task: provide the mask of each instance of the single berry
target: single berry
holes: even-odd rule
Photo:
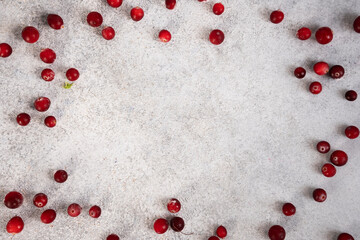
[[[350,139],[355,139],[359,137],[359,129],[355,126],[350,126],[346,128],[345,131],[345,135]]]
[[[304,78],[306,74],[306,70],[305,69],[301,67],[297,67],[294,71],[294,73],[295,77],[300,79]]]
[[[176,213],[180,211],[181,207],[181,205],[180,201],[174,198],[172,199],[170,199],[167,205],[167,207],[168,211],[172,213]]]
[[[153,227],[155,231],[157,234],[161,234],[165,233],[168,229],[169,225],[168,221],[166,219],[160,218],[161,219],[157,219],[154,223],[154,226]]]
[[[107,27],[102,30],[102,35],[104,39],[109,40],[113,39],[115,36],[115,30],[111,27]]]
[[[331,147],[329,143],[325,141],[320,141],[317,145],[317,149],[319,152],[324,154],[329,152]]]
[[[11,209],[15,209],[21,206],[23,202],[23,197],[21,193],[14,191],[10,192],[5,196],[4,202],[5,206]]]
[[[321,169],[322,172],[324,176],[328,177],[332,177],[336,174],[336,170],[335,166],[329,163],[327,163],[323,165]]]
[[[5,58],[10,56],[12,53],[12,49],[10,45],[6,43],[1,43],[0,46],[0,57],[1,57]]]
[[[219,238],[215,236],[211,236],[211,237],[207,239],[209,240],[219,240]]]
[[[315,201],[320,202],[324,202],[326,200],[327,196],[327,194],[325,190],[324,189],[318,188],[319,189],[315,189],[313,192],[313,197]]]
[[[280,225],[275,225],[271,227],[268,232],[268,235],[271,240],[284,240],[286,235],[286,233],[283,227],[279,226]]]
[[[216,15],[221,15],[224,11],[225,9],[223,4],[221,3],[216,3],[215,5],[214,3],[213,9],[213,13]]]
[[[320,75],[324,75],[329,72],[329,65],[327,63],[323,62],[319,62],[315,64],[313,68],[316,74]]]
[[[132,19],[135,21],[139,21],[144,17],[144,13],[143,9],[139,7],[136,7],[132,9],[131,10],[130,14]]]
[[[310,92],[314,94],[319,94],[322,90],[322,86],[320,82],[312,82],[309,87]]]
[[[70,205],[69,204],[67,211],[69,215],[69,216],[74,217],[76,217],[80,215],[82,209],[80,205],[75,203],[74,203]]]
[[[51,128],[56,126],[56,122],[57,122],[55,117],[53,116],[49,116],[44,119],[44,123],[47,127]]]
[[[55,75],[54,71],[51,69],[47,69],[49,68],[45,69],[41,72],[41,76],[43,80],[48,81],[52,81],[54,79]]]
[[[159,33],[159,37],[160,41],[165,42],[169,42],[171,39],[171,33],[169,31],[165,30],[161,30]]]
[[[185,225],[184,220],[182,218],[178,217],[175,217],[171,219],[170,224],[171,228],[176,232],[181,232],[183,229]]]
[[[21,114],[17,115],[17,119],[16,117],[17,123],[21,126],[27,126],[30,122],[31,118],[29,114],[25,113],[19,113]]]
[[[275,24],[278,24],[282,22],[284,18],[284,13],[282,11],[278,10],[277,11],[273,11],[270,16],[270,21]]]
[[[29,26],[27,27],[25,27],[22,32],[22,37],[25,41],[29,43],[33,43],[37,42],[40,36],[39,32],[38,31],[35,27]]]
[[[8,221],[6,228],[7,232],[12,234],[16,234],[21,232],[22,231],[24,227],[24,223],[21,217],[16,216],[12,218]]]
[[[107,0],[108,3],[111,7],[116,8],[120,7],[122,4],[123,0]]]
[[[56,58],[56,54],[52,49],[46,48],[48,49],[43,49],[40,53],[40,57],[43,62],[46,63],[50,64],[54,62]]]
[[[310,29],[309,28],[303,27],[304,28],[299,29],[296,35],[300,40],[306,40],[310,38],[312,33]]]
[[[51,104],[51,102],[49,98],[45,97],[41,97],[37,99],[36,99],[34,103],[34,106],[36,110],[40,112],[44,112],[48,110]]]
[[[166,8],[171,10],[175,8],[176,4],[176,0],[165,0],[165,2]]]
[[[356,18],[353,24],[353,29],[354,27],[355,32],[360,33],[360,16]]]
[[[331,162],[336,166],[342,166],[346,164],[348,160],[348,156],[347,155],[344,151],[338,150],[337,150],[333,152],[330,157]]]
[[[331,78],[335,79],[339,79],[343,77],[345,73],[345,69],[341,66],[340,65],[337,65],[333,66],[330,70],[330,74]]]
[[[212,31],[209,36],[209,39],[212,44],[217,45],[221,44],[224,40],[225,38],[224,34],[221,30],[217,29],[216,29]]]
[[[106,240],[120,240],[119,236],[115,234],[112,234],[108,236]]]
[[[50,27],[56,30],[58,30],[64,28],[64,24],[63,20],[59,15],[53,14],[49,14],[47,18],[47,21]]]
[[[357,92],[353,90],[350,90],[346,92],[345,97],[348,101],[355,101],[357,98]]]
[[[287,216],[291,216],[295,214],[296,212],[296,207],[291,203],[285,203],[282,208],[283,214]]]
[[[41,215],[41,221],[46,224],[50,224],[51,223],[55,220],[56,216],[56,211],[52,209],[47,209],[49,210],[45,210]]]
[[[70,81],[76,81],[79,77],[80,75],[78,70],[74,68],[71,68],[67,70],[66,75],[67,79]]]
[[[63,183],[67,180],[68,176],[67,172],[64,170],[59,170],[55,172],[54,176],[54,180],[59,183]]]
[[[338,236],[337,240],[354,240],[354,239],[350,234],[346,233],[342,233]]]
[[[333,38],[333,34],[332,30],[328,27],[323,27],[319,29],[318,29],[315,36],[318,42],[319,43],[324,45],[329,43],[331,42]]]
[[[46,206],[46,205],[48,201],[47,195],[46,195],[43,193],[39,193],[35,195],[33,199],[33,203],[36,207],[41,208],[45,206]]]
[[[87,21],[90,26],[95,27],[99,27],[103,22],[103,18],[101,14],[97,12],[90,12],[87,17]]]
[[[219,226],[216,231],[217,236],[221,238],[225,238],[227,235],[227,229],[223,226]]]
[[[93,218],[99,218],[101,214],[101,209],[100,207],[95,205],[96,206],[92,206],[89,211],[89,215]]]

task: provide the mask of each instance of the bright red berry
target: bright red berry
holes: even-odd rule
[[[221,238],[225,238],[227,235],[227,229],[223,226],[219,226],[216,231],[217,236]]]
[[[40,57],[43,62],[46,63],[50,64],[54,62],[56,59],[56,54],[52,49],[46,48],[48,49],[43,49],[40,53]]]
[[[329,43],[331,42],[333,38],[333,34],[332,30],[328,27],[323,27],[319,29],[318,29],[315,36],[316,36],[316,38],[319,43],[324,45]]]
[[[360,33],[360,16],[356,18],[353,24],[353,29],[354,27],[355,32]]]
[[[41,97],[37,99],[36,99],[34,103],[34,106],[36,110],[40,112],[44,112],[48,110],[51,104],[51,102],[49,98],[45,97]]]
[[[310,38],[312,33],[310,29],[309,28],[303,27],[304,28],[299,29],[296,35],[300,40],[306,40]]]
[[[295,214],[296,212],[296,207],[291,203],[285,203],[282,208],[283,214],[287,216],[291,216]]]
[[[278,225],[275,225],[271,227],[268,232],[268,235],[271,240],[284,240],[286,235],[285,229],[282,227]]]
[[[304,68],[300,67],[299,67],[295,69],[294,72],[295,77],[300,79],[304,78],[306,74],[306,70]]]
[[[317,145],[317,149],[319,152],[324,154],[329,152],[331,147],[329,143],[325,141],[320,141]]]
[[[108,236],[106,240],[120,240],[119,236],[115,234],[112,234]]]
[[[320,82],[312,82],[309,87],[310,92],[314,94],[319,94],[322,90],[322,86]]]
[[[41,208],[45,206],[46,206],[46,205],[48,201],[47,195],[46,195],[43,193],[39,193],[35,195],[33,199],[33,203],[36,207]]]
[[[180,211],[181,207],[181,205],[180,201],[174,198],[172,199],[170,199],[167,205],[167,207],[168,211],[172,213],[176,213]]]
[[[64,170],[59,170],[55,172],[54,176],[54,180],[59,183],[63,183],[67,180],[68,176],[67,172]]]
[[[345,73],[345,69],[341,66],[340,65],[337,65],[333,66],[330,70],[330,74],[331,78],[335,79],[339,79],[343,77]]]
[[[31,118],[29,114],[25,113],[19,113],[21,114],[17,115],[17,119],[16,117],[17,123],[21,126],[27,126],[30,122]]]
[[[350,90],[346,92],[345,97],[348,101],[355,101],[357,98],[357,92],[353,90]]]
[[[45,210],[41,215],[41,221],[46,224],[50,224],[51,223],[55,220],[56,216],[56,211],[52,209],[47,209],[49,210]]]
[[[185,225],[184,220],[180,217],[175,217],[171,219],[170,224],[171,228],[176,232],[181,232],[183,229]]]
[[[224,40],[225,38],[224,34],[221,30],[217,29],[216,29],[212,31],[209,36],[209,39],[212,44],[217,45],[221,44]]]
[[[209,240],[219,240],[219,238],[215,236],[211,236],[211,237],[207,239]]]
[[[55,75],[54,71],[51,69],[47,69],[49,68],[45,69],[41,72],[41,76],[43,80],[48,81],[52,81],[54,79]]]
[[[325,190],[324,189],[318,188],[319,189],[315,189],[313,192],[313,197],[315,201],[320,202],[324,202],[326,200],[327,196],[327,194]]]
[[[22,231],[24,227],[24,223],[21,217],[16,216],[12,218],[8,221],[6,228],[7,232],[12,234],[16,234],[21,232]]]
[[[171,10],[175,8],[176,4],[176,0],[165,0],[165,2],[166,8]]]
[[[336,172],[336,170],[335,166],[329,163],[327,163],[323,165],[321,169],[322,172],[324,176],[328,177],[332,177],[335,176]]]
[[[80,205],[75,203],[74,203],[70,205],[69,204],[67,211],[69,215],[69,216],[74,217],[76,217],[80,215],[82,209]]]
[[[76,81],[79,77],[80,75],[78,70],[74,68],[71,68],[67,70],[66,75],[67,79],[70,81]]]
[[[11,209],[15,209],[21,206],[23,202],[23,197],[21,193],[14,191],[10,192],[5,196],[4,202],[5,206]]]
[[[161,30],[159,33],[159,37],[160,41],[165,42],[169,42],[171,39],[171,33],[169,31],[165,30]]]
[[[143,9],[139,7],[136,7],[132,9],[130,13],[131,17],[134,21],[139,21],[144,17],[144,13]]]
[[[345,131],[345,135],[350,139],[355,139],[359,137],[359,129],[355,126],[350,126],[346,128]]]
[[[25,27],[22,32],[22,37],[25,41],[29,43],[33,43],[37,42],[40,36],[39,32],[38,31],[35,27],[29,26],[27,27]]]
[[[348,160],[348,156],[347,155],[344,151],[338,150],[337,150],[333,152],[330,157],[331,162],[336,166],[342,166],[346,164]]]
[[[115,30],[111,27],[107,27],[102,30],[102,35],[104,39],[109,40],[113,39],[115,36]]]
[[[55,117],[53,116],[49,116],[44,119],[44,123],[47,127],[51,128],[56,126],[56,122],[57,122]]]
[[[284,13],[282,11],[278,10],[277,11],[273,11],[270,16],[270,21],[275,24],[278,24],[282,22],[284,18]]]
[[[215,5],[214,3],[213,9],[213,13],[216,15],[221,15],[224,11],[225,9],[223,4],[221,3],[216,3]]]
[[[315,64],[313,68],[316,74],[320,75],[324,75],[329,72],[329,65],[327,63],[323,62],[319,62]]]
[[[101,14],[97,12],[90,12],[87,17],[87,21],[90,26],[95,27],[99,27],[103,22],[103,18]]]
[[[5,58],[10,56],[12,53],[12,49],[10,45],[6,43],[1,43],[0,46],[0,57],[1,57]]]
[[[92,206],[89,211],[89,215],[93,218],[99,218],[101,214],[101,209],[100,207],[95,205],[96,206]]]
[[[354,240],[354,239],[350,234],[346,233],[342,233],[338,236],[337,240]]]
[[[50,27],[56,30],[58,30],[64,28],[64,24],[63,20],[59,15],[53,14],[49,14],[47,18],[47,21]]]
[[[160,218],[161,219],[157,219],[154,223],[154,226],[153,227],[155,231],[157,234],[161,234],[165,233],[168,229],[169,225],[168,221],[166,219]]]
[[[120,7],[122,4],[123,0],[107,0],[108,3],[111,7],[116,8]]]

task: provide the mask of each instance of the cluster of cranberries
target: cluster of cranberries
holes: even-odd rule
[[[157,234],[163,234],[168,230],[169,224],[168,220],[167,220],[163,218],[160,218],[155,221],[153,226],[154,230]],[[170,221],[170,227],[176,232],[180,232],[184,229],[185,225],[185,224],[184,220],[180,217],[173,217]],[[169,212],[173,213],[177,213],[181,210],[181,205],[180,201],[174,198],[170,199],[167,205],[167,208]]]

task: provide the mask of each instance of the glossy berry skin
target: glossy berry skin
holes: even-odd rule
[[[160,218],[155,221],[153,226],[154,230],[157,234],[163,234],[168,230],[169,224],[167,220],[162,218]]]
[[[312,82],[309,87],[310,92],[313,94],[319,94],[322,90],[322,86],[320,82]]]
[[[95,27],[99,27],[103,22],[103,18],[101,14],[97,12],[90,12],[87,17],[87,21],[90,26]]]
[[[296,207],[291,203],[285,203],[282,208],[283,214],[286,216],[291,216],[295,214],[296,212]]]
[[[53,14],[49,14],[47,18],[47,21],[50,27],[56,30],[60,30],[60,29],[64,28],[64,24],[63,20],[59,15]]]
[[[335,176],[336,172],[336,170],[335,166],[329,163],[327,163],[323,165],[321,169],[322,172],[324,176],[328,177],[332,177]]]
[[[46,195],[43,193],[39,193],[35,195],[33,199],[33,203],[36,207],[41,208],[45,206],[46,206],[46,205],[48,201],[47,195]]]
[[[171,10],[175,8],[176,4],[176,0],[165,0],[165,5],[167,9]]]
[[[355,101],[357,98],[357,92],[353,90],[350,90],[346,92],[345,97],[348,101]]]
[[[69,204],[67,211],[69,216],[74,217],[76,217],[80,215],[82,209],[80,205],[75,203],[74,203],[70,205]]]
[[[286,235],[285,229],[282,227],[278,225],[275,225],[271,227],[268,232],[268,237],[269,235],[270,240],[284,240]]]
[[[11,209],[15,209],[21,206],[23,202],[23,197],[21,193],[14,191],[10,192],[5,196],[4,202],[5,206]]]
[[[348,159],[348,158],[347,154],[343,151],[339,150],[337,150],[333,152],[330,157],[331,162],[336,166],[343,166],[347,163]]]
[[[312,33],[310,29],[309,28],[303,27],[304,28],[299,29],[296,35],[300,40],[306,40],[310,38]]]
[[[161,42],[169,42],[171,39],[171,33],[169,31],[165,30],[161,30],[159,33],[159,38]]]
[[[342,233],[338,236],[337,240],[354,240],[354,238],[352,237],[353,236],[347,233]]]
[[[319,43],[324,45],[329,43],[331,42],[333,38],[333,34],[332,30],[328,27],[323,27],[319,29],[318,29],[315,36],[318,42]]]
[[[95,205],[91,207],[89,211],[89,215],[93,218],[99,218],[101,214],[101,208],[98,206]]]
[[[224,41],[225,37],[224,33],[220,30],[218,29],[213,30],[210,34],[209,37],[210,42],[215,45],[219,45],[220,44]]]
[[[227,235],[227,229],[223,226],[219,226],[216,231],[217,236],[220,238],[225,238]]]
[[[39,32],[38,31],[35,27],[29,26],[27,27],[25,27],[22,32],[22,37],[25,41],[29,43],[33,43],[37,42],[40,36]]]
[[[34,106],[36,110],[40,112],[44,112],[48,110],[51,104],[51,102],[49,98],[45,97],[41,97],[37,99],[36,99],[34,103]]]
[[[359,137],[359,129],[355,126],[350,126],[346,128],[345,131],[345,135],[350,139],[355,139]]]
[[[130,13],[131,18],[135,21],[139,21],[144,17],[144,13],[143,9],[139,7],[136,7],[132,9]]]
[[[360,33],[360,16],[356,18],[353,24],[354,31],[358,33]]]
[[[67,70],[66,75],[67,79],[70,81],[76,81],[79,77],[80,75],[78,70],[74,68],[71,68]]]
[[[275,24],[278,24],[282,22],[284,18],[284,13],[282,11],[278,10],[277,11],[273,11],[270,16],[270,21]]]
[[[176,232],[181,232],[183,229],[185,225],[184,220],[182,218],[178,217],[175,217],[171,219],[170,224],[171,228]]]
[[[335,79],[339,79],[343,77],[345,73],[345,69],[341,66],[340,65],[336,65],[331,68],[329,73],[330,73],[331,78]]]
[[[109,40],[113,39],[115,36],[115,30],[111,27],[107,27],[102,30],[102,35],[104,39]]]
[[[6,228],[7,232],[11,234],[15,234],[19,233],[23,230],[24,226],[24,223],[21,217],[16,216],[12,218],[8,221]]]
[[[57,122],[55,117],[53,116],[49,116],[44,119],[44,123],[47,127],[51,128],[55,127]]]
[[[300,79],[304,78],[306,74],[306,70],[304,68],[300,67],[299,67],[294,70],[294,74],[296,78]]]
[[[320,141],[317,145],[317,149],[319,152],[324,154],[329,152],[331,147],[329,143],[325,141]]]
[[[225,8],[223,4],[221,3],[216,3],[215,5],[214,3],[213,9],[213,13],[216,15],[220,15],[224,12]]]
[[[219,238],[215,236],[211,236],[211,237],[207,239],[209,240],[219,240]]]
[[[43,80],[47,81],[51,81],[53,80],[55,76],[55,72],[51,69],[47,69],[49,68],[45,69],[41,72],[41,76]]]
[[[313,192],[313,197],[315,201],[320,202],[324,202],[327,198],[327,194],[325,190],[320,188],[316,189]]]
[[[167,208],[170,213],[175,213],[179,212],[181,208],[181,204],[179,200],[174,198],[172,199],[170,199],[167,205]]]
[[[1,43],[0,46],[0,57],[1,57],[5,58],[10,56],[12,53],[12,49],[10,45],[6,43]]]
[[[327,63],[323,62],[319,62],[315,64],[313,68],[315,73],[319,75],[324,75],[329,72],[329,65]]]
[[[52,49],[46,48],[48,49],[43,49],[40,53],[40,57],[43,62],[49,64],[53,63],[56,59],[56,54]]]
[[[27,126],[30,122],[31,118],[29,114],[25,113],[19,113],[21,114],[17,115],[17,119],[16,117],[17,123],[21,126]]]
[[[59,183],[63,183],[67,180],[68,176],[67,172],[64,170],[59,170],[55,172],[54,176],[54,180]]]
[[[50,224],[51,223],[55,220],[56,216],[56,211],[52,209],[47,209],[49,210],[45,210],[41,215],[41,221],[46,224]]]
[[[111,7],[116,8],[120,7],[122,4],[123,0],[107,0],[107,2]]]
[[[119,236],[115,234],[112,234],[108,236],[106,240],[120,240]]]

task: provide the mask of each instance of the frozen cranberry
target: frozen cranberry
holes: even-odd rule
[[[221,15],[224,11],[225,9],[223,4],[221,3],[216,3],[215,5],[214,3],[213,9],[213,13],[216,15]]]
[[[115,234],[112,234],[108,236],[106,240],[120,240],[119,236]]]
[[[310,92],[314,94],[319,94],[322,90],[322,86],[320,82],[312,82],[309,87]]]
[[[37,99],[36,99],[34,103],[34,106],[36,110],[40,112],[44,112],[48,110],[51,104],[51,102],[49,98],[45,97],[41,97]]]
[[[161,30],[159,33],[159,37],[160,41],[165,42],[169,42],[171,39],[171,33],[169,31],[165,30]]]
[[[291,203],[285,203],[282,208],[283,214],[287,216],[291,216],[295,214],[296,212],[296,207]]]
[[[111,7],[116,8],[120,7],[122,4],[123,0],[107,0],[108,3]]]
[[[219,238],[215,236],[211,236],[211,237],[207,239],[209,240],[219,240]]]
[[[87,17],[87,21],[90,26],[95,27],[99,27],[103,22],[103,18],[101,14],[97,12],[90,12]]]
[[[223,226],[219,226],[216,231],[217,236],[221,238],[225,238],[227,235],[227,229]]]
[[[157,234],[161,234],[165,233],[168,229],[169,225],[168,221],[166,219],[160,218],[161,219],[157,219],[154,223],[154,227],[153,225],[154,230]]]
[[[109,40],[113,39],[115,36],[115,30],[111,27],[107,27],[102,30],[102,35],[104,39]]]
[[[355,101],[357,98],[357,92],[353,90],[350,90],[346,92],[345,97],[348,101]]]
[[[80,205],[75,203],[74,203],[70,205],[69,204],[67,211],[69,215],[69,216],[74,217],[76,217],[80,215],[82,209]]]
[[[99,218],[101,214],[101,208],[98,206],[95,205],[93,206],[89,209],[89,215],[93,218]]]
[[[185,225],[184,220],[180,217],[175,217],[171,219],[170,224],[171,228],[176,232],[181,232],[183,229]]]
[[[130,13],[131,17],[134,21],[139,21],[144,17],[144,13],[143,9],[139,7],[136,7],[132,9]]]
[[[284,13],[282,11],[278,10],[277,11],[273,11],[270,16],[270,21],[275,24],[278,24],[282,22],[284,18]]]
[[[355,32],[360,33],[360,16],[356,18],[353,24],[353,29],[354,27]]]
[[[10,192],[5,196],[4,202],[5,206],[11,209],[15,209],[21,206],[23,202],[23,197],[21,193],[14,191]]]
[[[181,205],[180,201],[174,198],[172,199],[170,199],[167,205],[167,207],[168,211],[172,213],[176,213],[180,211],[181,207]]]
[[[355,126],[350,126],[346,128],[345,131],[345,135],[350,139],[355,139],[359,137],[359,129]]]
[[[310,38],[312,33],[310,29],[309,28],[303,27],[304,28],[299,29],[296,35],[300,40],[306,40]]]
[[[22,32],[22,37],[26,42],[30,43],[34,43],[38,41],[40,35],[38,31],[35,27],[29,26],[27,27],[25,27]]]
[[[297,78],[301,79],[305,77],[306,73],[306,70],[304,68],[300,67],[299,67],[294,70],[294,74],[296,77]]]
[[[212,31],[209,36],[209,39],[212,44],[217,45],[221,44],[224,40],[225,38],[224,34],[221,30],[217,29],[216,29]]]
[[[44,119],[44,123],[47,127],[52,128],[56,126],[56,122],[57,122],[55,117],[53,116],[49,116]]]
[[[336,166],[342,166],[346,164],[348,160],[348,156],[347,155],[344,151],[338,150],[337,150],[333,152],[330,157],[331,162]]]
[[[330,74],[331,78],[336,79],[342,78],[344,76],[345,72],[344,68],[343,67],[339,65],[337,65],[333,66],[330,70]]]
[[[317,149],[319,152],[324,154],[329,152],[331,147],[329,143],[325,141],[320,141],[317,145]]]
[[[327,63],[323,62],[319,62],[315,64],[313,68],[316,74],[320,75],[324,75],[329,72],[329,65]]]
[[[12,218],[11,218],[7,224],[6,229],[8,233],[15,234],[19,233],[23,230],[24,226],[24,223],[21,217],[16,216]]]
[[[41,215],[41,221],[46,224],[50,224],[51,223],[55,220],[56,216],[56,211],[52,209],[47,209],[49,210],[45,210]]]
[[[47,21],[50,27],[56,30],[58,30],[64,28],[64,24],[63,20],[59,15],[53,14],[49,14],[47,18]]]
[[[46,48],[48,49],[43,49],[40,53],[40,57],[43,62],[46,63],[50,64],[54,62],[56,59],[56,54],[52,49]]]
[[[36,207],[41,208],[45,206],[46,206],[46,205],[48,201],[47,195],[46,195],[43,193],[39,193],[35,195],[33,199],[33,203]]]
[[[176,0],[165,0],[165,2],[166,8],[171,10],[175,8],[176,4]]]
[[[354,239],[350,234],[346,233],[342,233],[338,236],[337,240],[354,240]]]
[[[313,197],[315,201],[320,202],[324,202],[326,200],[327,196],[327,194],[325,190],[324,189],[318,188],[319,189],[315,189],[313,192]]]
[[[16,117],[17,123],[21,126],[27,126],[30,122],[31,118],[29,114],[25,113],[19,113],[21,114],[17,115],[17,119]]]
[[[327,163],[323,165],[321,169],[322,172],[324,176],[328,177],[332,177],[336,174],[336,170],[335,166],[329,163]]]
[[[47,69],[49,68],[45,69],[41,72],[41,76],[43,80],[48,81],[52,81],[54,79],[55,75],[54,71],[51,69]]]
[[[6,43],[1,43],[0,46],[0,57],[1,57],[5,58],[10,56],[12,53],[12,49],[10,45]]]
[[[327,44],[331,42],[333,38],[333,34],[332,30],[328,27],[323,27],[319,29],[318,29],[315,36],[316,36],[317,41],[321,44]]]
[[[67,70],[66,75],[67,79],[70,81],[76,81],[79,77],[80,75],[78,70],[74,68],[71,68]]]
[[[286,235],[286,233],[283,227],[279,226],[280,225],[275,225],[271,227],[268,232],[268,235],[271,240],[284,240]]]
[[[67,180],[68,176],[67,172],[64,170],[59,170],[55,172],[54,176],[54,180],[59,183],[63,183]]]

